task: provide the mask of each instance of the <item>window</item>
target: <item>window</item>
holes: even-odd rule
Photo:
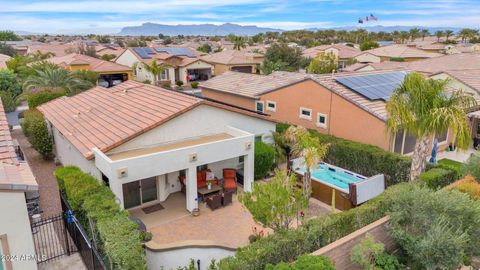
[[[263,114],[264,110],[264,105],[263,101],[256,101],[256,111],[258,112],[262,112]]]
[[[208,169],[208,164],[204,164],[204,165],[197,166],[197,172],[203,171]]]
[[[416,137],[402,130],[399,130],[395,136],[394,146],[393,147],[393,151],[400,154],[408,154],[413,152],[414,150],[415,145],[416,141]]]
[[[160,75],[160,80],[166,80],[170,79],[168,77],[168,69],[165,69]]]
[[[264,136],[261,135],[257,135],[254,137],[254,141],[257,142],[261,142],[262,141],[262,137]]]
[[[276,110],[276,102],[272,101],[267,101],[266,104],[266,108],[267,110],[275,112]]]
[[[321,127],[326,128],[327,126],[327,115],[321,113],[317,113],[317,121],[316,125],[319,127]]]
[[[312,110],[307,108],[300,107],[300,112],[299,117],[303,119],[311,120],[312,118]]]

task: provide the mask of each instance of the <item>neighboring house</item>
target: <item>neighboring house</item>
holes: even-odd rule
[[[395,44],[396,45],[385,46],[365,51],[362,52],[355,56],[356,60],[361,63],[377,63],[386,61],[390,61],[392,59],[401,59],[406,62],[415,61],[442,56],[442,54],[438,53],[427,52],[419,49],[410,47],[405,45]]]
[[[48,53],[52,53],[55,56],[60,57],[75,52],[78,48],[78,44],[72,42],[68,43],[65,43],[53,42],[51,43],[47,43],[35,44],[28,46],[27,54],[32,54],[38,52],[40,52],[44,54]]]
[[[397,136],[393,136],[387,132],[386,122],[388,118],[385,106],[388,99],[394,88],[400,84],[407,73],[406,71],[381,71],[349,74],[321,75],[313,75],[285,72],[274,72],[268,76],[229,72],[201,84],[202,96],[249,109],[254,109],[268,114],[275,120],[318,130],[320,132],[363,143],[375,145],[385,150],[393,151],[405,154],[411,153],[415,144],[415,137],[400,132]],[[440,138],[441,147],[445,147],[449,139],[444,133]],[[377,89],[372,89],[371,84],[385,85]],[[374,94],[381,92],[381,96]]]
[[[79,70],[88,70],[93,71],[99,74],[98,85],[105,87],[110,87],[118,84],[127,80],[133,79],[133,73],[131,68],[127,66],[112,62],[103,60],[96,58],[80,54],[73,53],[64,56],[58,57],[57,56],[46,59],[49,62],[60,66],[68,70],[74,71]]]
[[[147,80],[154,84],[155,79],[152,73],[148,72],[143,65],[138,63],[149,64],[155,61],[159,64],[163,64],[167,66],[164,72],[156,79],[161,82],[165,82],[174,85],[178,81],[182,81],[185,85],[190,81],[196,81],[207,80],[213,75],[213,66],[205,61],[197,57],[194,52],[186,48],[170,48],[172,47],[162,48],[136,47],[125,50],[114,62],[134,68],[135,78],[138,81],[145,81]]]
[[[264,58],[263,54],[249,52],[242,50],[225,50],[220,52],[215,53],[202,57],[203,60],[214,65],[214,75],[219,75],[227,71],[236,71],[246,73],[259,73],[258,66],[263,63]]]
[[[114,55],[115,57],[112,61],[115,59],[125,51],[125,49],[115,44],[99,44],[95,46],[96,54],[100,57],[104,55]]]
[[[253,183],[254,142],[259,140],[270,141],[271,131],[275,130],[275,123],[265,116],[254,112],[229,106],[154,86],[134,81],[128,81],[117,86],[107,89],[96,87],[74,96],[58,98],[39,107],[45,117],[54,137],[57,158],[64,165],[74,165],[89,173],[110,187],[122,207],[128,209],[146,206],[167,200],[170,194],[183,190],[186,194],[185,208],[190,211],[198,207],[197,194],[197,173],[209,169],[219,178],[222,178],[222,169],[227,168],[237,169],[245,191],[250,191]]]
[[[29,46],[33,46],[33,42],[29,40],[21,40],[19,41],[0,41],[2,43],[10,46],[13,47],[18,55],[26,55],[28,51]]]
[[[308,58],[314,58],[320,54],[324,53],[331,54],[337,56],[339,69],[342,69],[353,63],[355,56],[362,52],[357,48],[345,45],[339,44],[333,44],[331,45],[323,45],[306,49],[302,53],[303,57]]]
[[[475,52],[473,53],[466,53],[449,55],[411,62],[394,62],[390,61],[378,63],[369,63],[362,66],[357,66],[356,72],[357,71],[388,70],[401,68],[419,72],[429,75],[435,74],[439,72],[453,70],[473,70],[480,69],[480,52]],[[350,70],[348,66],[346,70]]]
[[[5,270],[32,270],[37,269],[37,265],[31,227],[27,207],[25,193],[38,191],[38,185],[28,165],[25,161],[20,161],[14,148],[7,121],[3,107],[0,101],[0,216],[0,269]],[[9,256],[11,256],[12,260],[8,260]],[[26,256],[22,260],[20,256]]]
[[[11,58],[10,56],[2,54],[0,54],[0,69],[6,69],[7,67],[6,62],[10,60]]]

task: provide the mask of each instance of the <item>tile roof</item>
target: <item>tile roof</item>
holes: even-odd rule
[[[202,59],[197,57],[177,56],[168,53],[163,51],[159,52],[155,51],[154,48],[151,48],[154,53],[149,55],[152,58],[142,58],[136,51],[131,48],[127,49],[130,50],[138,59],[139,60],[144,63],[149,64],[155,60],[160,64],[161,63],[170,65],[176,67],[183,67],[191,64]]]
[[[0,101],[0,190],[19,190],[23,191],[32,190],[37,190],[38,186],[32,173],[27,163],[25,162],[20,162],[17,158],[13,144],[13,142],[7,120],[1,100]]]
[[[46,44],[31,45],[27,48],[29,53],[34,53],[38,51],[45,53],[50,52],[54,54],[58,57],[64,56],[68,54],[67,51],[72,51],[78,48],[78,45],[74,43],[59,44],[55,44],[50,43]]]
[[[475,90],[480,94],[480,69],[475,69],[477,70],[454,70],[446,71],[445,73],[451,76],[467,85]]]
[[[85,55],[73,53],[63,56],[57,57],[57,56],[46,59],[46,61],[65,67],[70,65],[81,64],[90,64],[90,70],[97,72],[120,72],[131,71],[131,68],[114,62],[106,61]]]
[[[397,44],[385,46],[365,51],[358,54],[359,55],[367,53],[382,57],[391,57],[412,58],[430,58],[442,56],[442,54],[437,53],[429,52],[415,48],[410,47],[405,45]]]
[[[321,53],[330,48],[334,48],[338,50],[339,52],[339,58],[345,59],[346,58],[352,58],[359,54],[360,50],[356,48],[341,44],[333,44],[331,45],[323,45],[310,48],[304,50],[302,53],[303,56],[308,58],[312,58],[316,57],[319,53]]]
[[[201,58],[207,62],[221,64],[231,65],[246,64],[250,65],[251,64],[262,64],[264,56],[261,54],[244,51],[232,50],[223,51],[204,56]]]
[[[42,105],[38,108],[53,126],[82,153],[85,158],[89,159],[93,158],[92,148],[97,147],[102,151],[106,152],[132,139],[137,136],[155,128],[183,113],[192,109],[200,104],[204,104],[228,110],[271,121],[268,117],[222,104],[219,104],[181,93],[134,81],[128,81],[107,89],[100,87],[96,87],[71,97],[65,97],[59,98]]]
[[[5,69],[6,67],[7,69],[6,62],[11,59],[11,57],[7,55],[1,54],[0,55],[0,69]]]

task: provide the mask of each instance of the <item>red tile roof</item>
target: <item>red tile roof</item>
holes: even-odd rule
[[[46,59],[46,61],[65,67],[71,65],[75,65],[90,64],[90,70],[97,72],[122,72],[131,71],[131,68],[114,62],[106,61],[92,57],[84,55],[74,53],[63,56],[59,57],[53,57]]]

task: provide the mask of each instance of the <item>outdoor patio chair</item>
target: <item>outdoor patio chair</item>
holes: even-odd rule
[[[223,169],[224,187],[223,185],[224,191],[231,191],[236,192],[237,188],[236,181],[236,170],[234,169]]]
[[[222,205],[225,206],[232,203],[233,193],[234,192],[229,191],[228,192],[224,192],[222,195]]]
[[[209,207],[213,210],[220,208],[222,205],[222,196],[221,194],[217,194],[206,198],[206,202]]]

